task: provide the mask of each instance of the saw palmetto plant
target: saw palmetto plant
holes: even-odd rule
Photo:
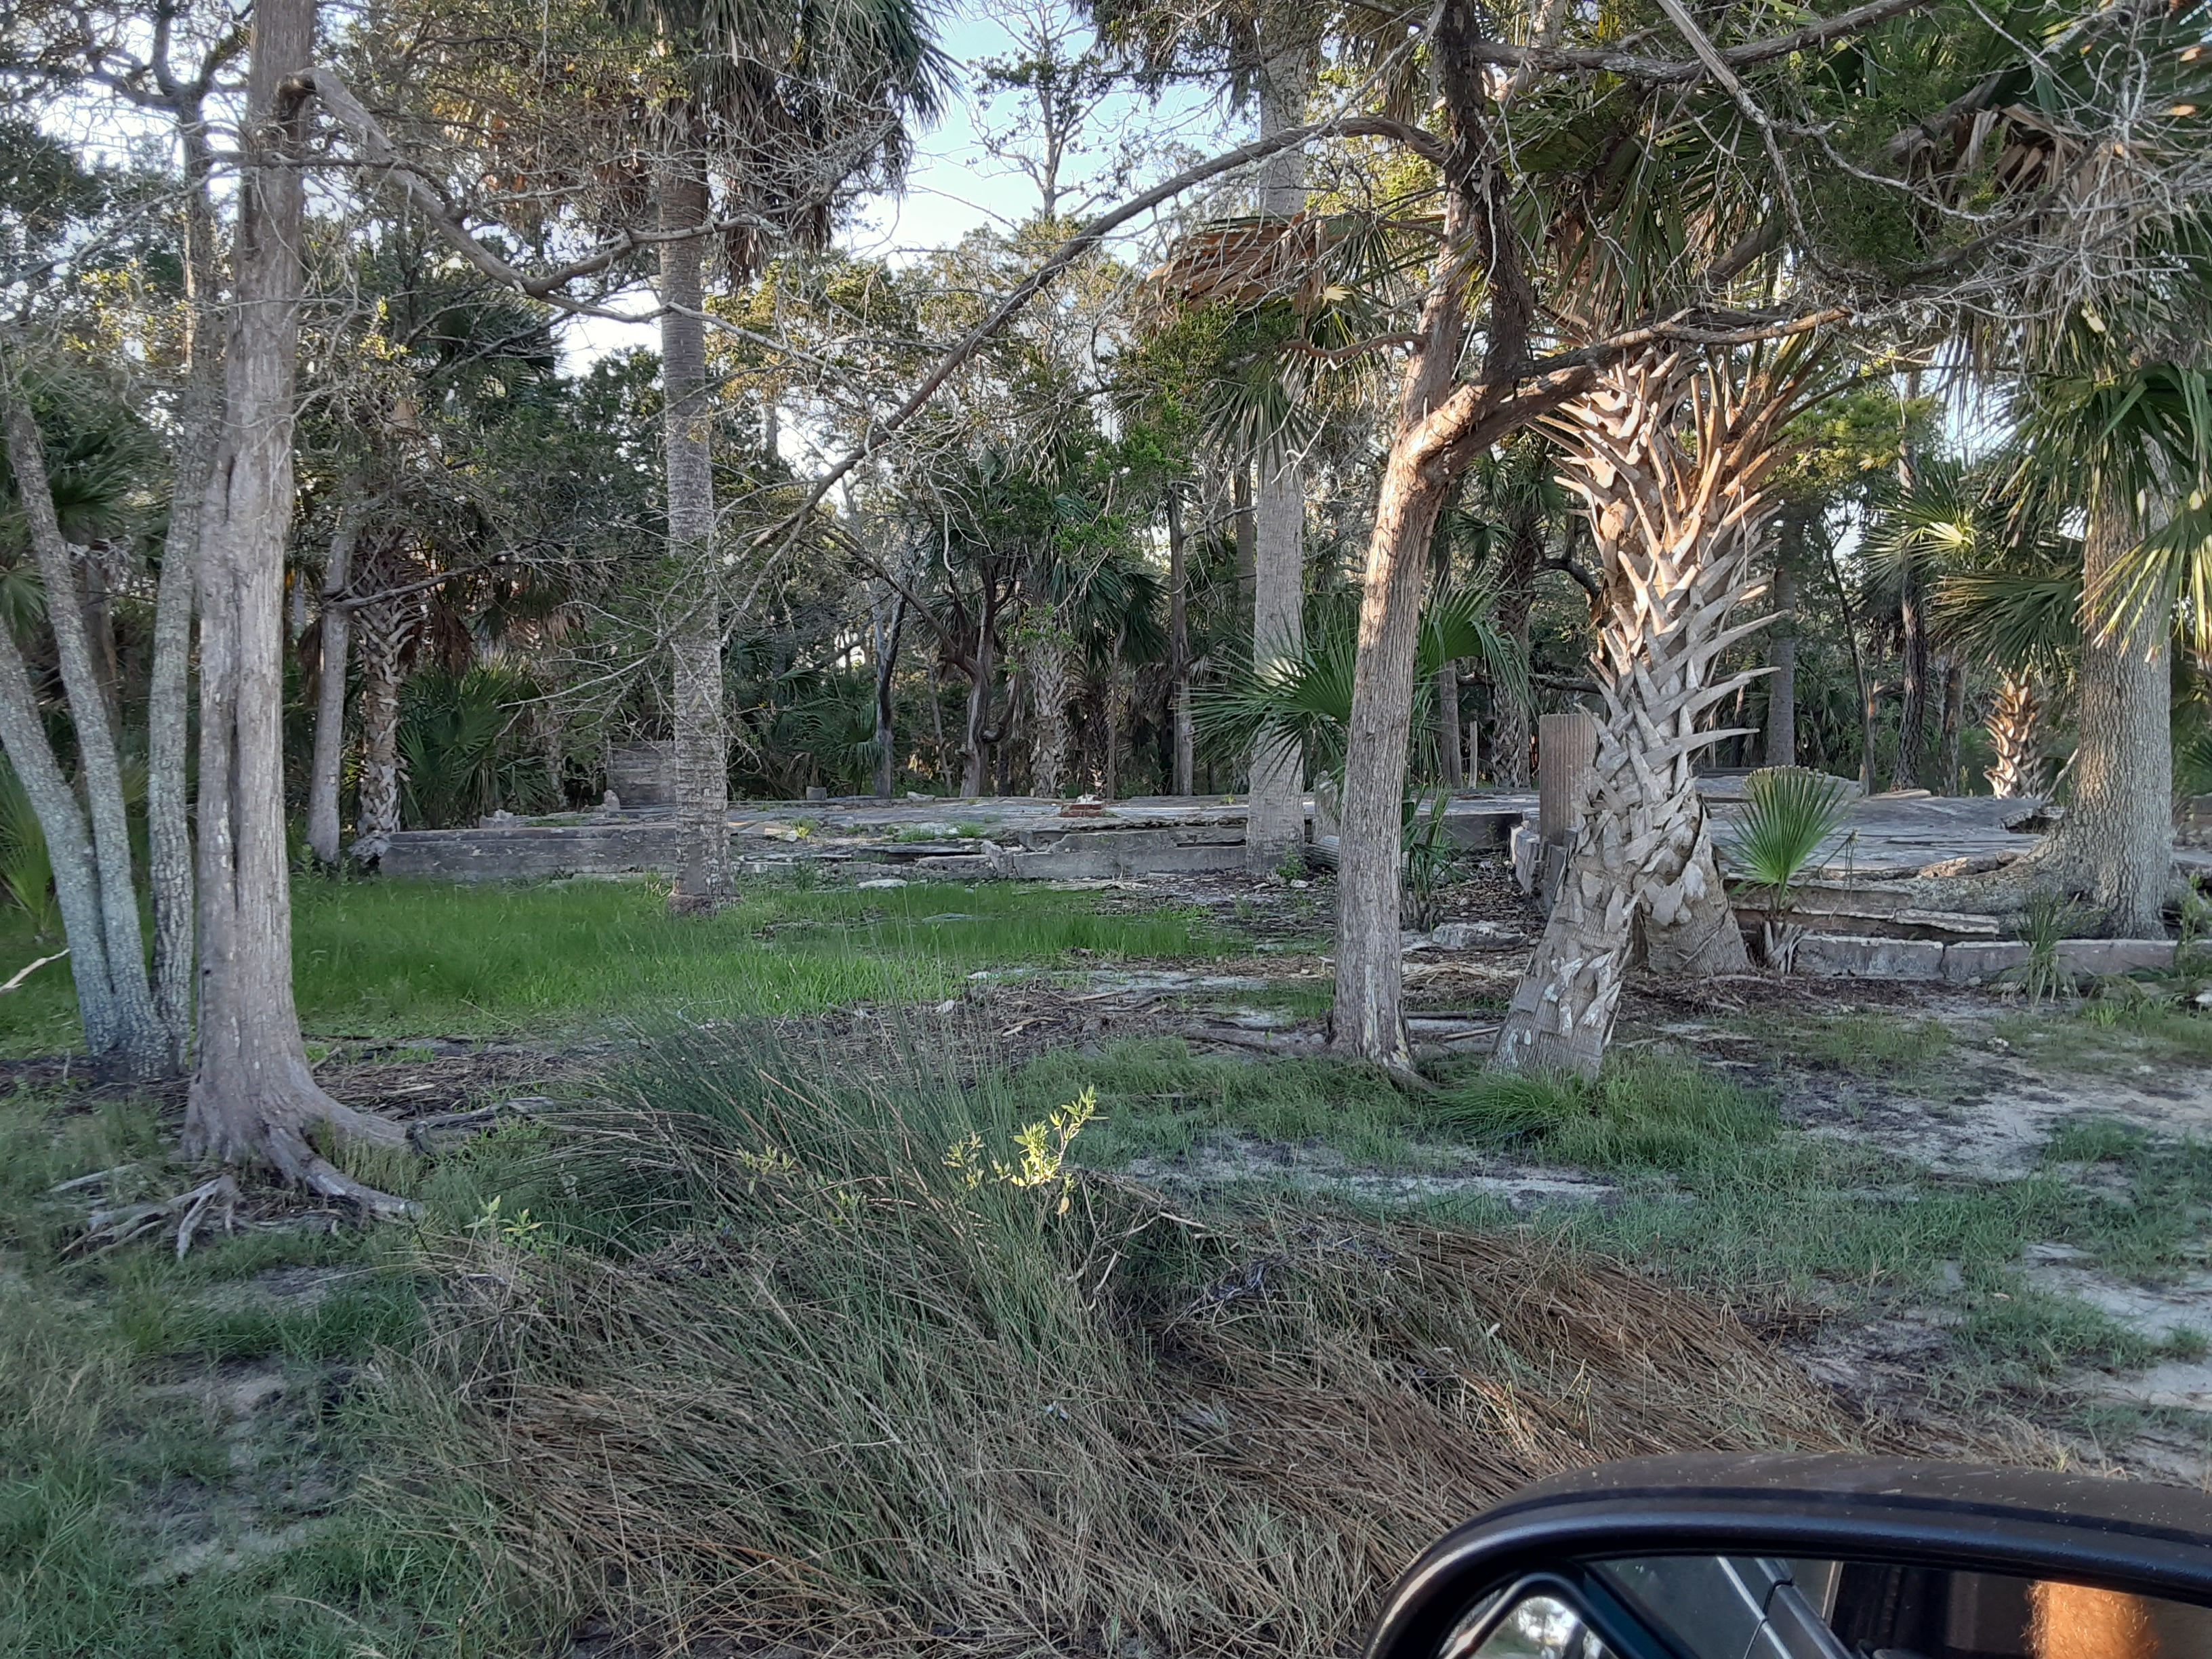
[[[1248,752],[1261,739],[1292,741],[1299,746],[1309,770],[1341,774],[1351,714],[1358,623],[1357,602],[1346,594],[1316,600],[1308,618],[1304,645],[1295,655],[1261,664],[1247,656],[1230,661],[1219,678],[1197,690],[1194,709],[1202,732],[1234,752]],[[1526,664],[1493,619],[1495,595],[1486,586],[1451,587],[1432,597],[1423,615],[1416,664],[1414,732],[1428,733],[1427,704],[1438,667],[1458,659],[1475,660],[1506,697],[1525,696]]]

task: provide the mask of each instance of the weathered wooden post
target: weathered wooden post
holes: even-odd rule
[[[1523,830],[1515,836],[1514,862],[1523,891],[1534,893],[1547,915],[1566,865],[1567,856],[1593,787],[1597,734],[1596,722],[1586,710],[1539,715],[1537,741],[1538,823],[1533,839]]]

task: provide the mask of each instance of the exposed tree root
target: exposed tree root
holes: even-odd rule
[[[338,1103],[314,1084],[302,1060],[281,1070],[278,1079],[255,1090],[247,1099],[210,1098],[204,1075],[195,1082],[192,1105],[188,1113],[184,1150],[186,1158],[208,1158],[232,1165],[264,1164],[289,1182],[321,1197],[350,1205],[374,1218],[398,1218],[419,1213],[416,1204],[362,1182],[337,1168],[315,1147],[310,1133],[320,1128],[334,1141],[412,1154],[416,1151],[404,1126]]]
[[[177,1259],[183,1260],[211,1209],[219,1205],[222,1230],[227,1234],[234,1231],[235,1208],[242,1194],[234,1177],[227,1171],[187,1191],[161,1200],[94,1210],[87,1218],[86,1231],[72,1248],[88,1254],[103,1254],[165,1227],[173,1219],[178,1220],[174,1245]]]
[[[2042,895],[2079,902],[2088,914],[2108,922],[2109,911],[2095,901],[2093,876],[2080,860],[2065,856],[2063,851],[2047,851],[2049,842],[1995,870],[1955,876],[1914,878],[1886,885],[1909,895],[1916,907],[2017,921],[2026,913],[2030,901]],[[2169,908],[2179,908],[2190,885],[2176,869],[2167,902]]]

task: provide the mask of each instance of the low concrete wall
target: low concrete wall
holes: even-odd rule
[[[394,834],[379,866],[386,875],[465,882],[538,879],[571,873],[609,874],[635,871],[672,872],[676,864],[678,841],[673,820],[648,818],[567,825],[519,825],[490,830],[413,830]]]
[[[2030,959],[2030,946],[2014,940],[1937,940],[1808,933],[1799,941],[1795,959],[1796,971],[1806,976],[1982,984],[2026,966]],[[2078,977],[2163,969],[2172,966],[2175,946],[2165,939],[2079,939],[2061,940],[2057,953],[2059,967]]]
[[[980,840],[800,849],[804,844],[733,834],[733,855],[743,862],[768,849],[777,861],[839,867],[848,864],[894,866],[945,878],[1096,879],[1234,870],[1243,865],[1242,825],[1188,824],[1141,829],[1107,825],[1009,837],[1007,844]],[[676,827],[668,817],[625,817],[622,819],[568,825],[514,825],[484,829],[406,831],[393,836],[380,867],[389,876],[467,882],[539,879],[567,874],[612,874],[628,872],[673,872],[678,847]]]

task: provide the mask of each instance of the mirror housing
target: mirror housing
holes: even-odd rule
[[[1630,1459],[1532,1485],[1443,1538],[1416,1563],[1389,1597],[1366,1651],[1367,1659],[1437,1659],[1468,1609],[1510,1584],[1609,1559],[1688,1555],[1851,1560],[2064,1582],[2212,1607],[2212,1498],[2175,1486],[1911,1460],[1793,1454]]]

